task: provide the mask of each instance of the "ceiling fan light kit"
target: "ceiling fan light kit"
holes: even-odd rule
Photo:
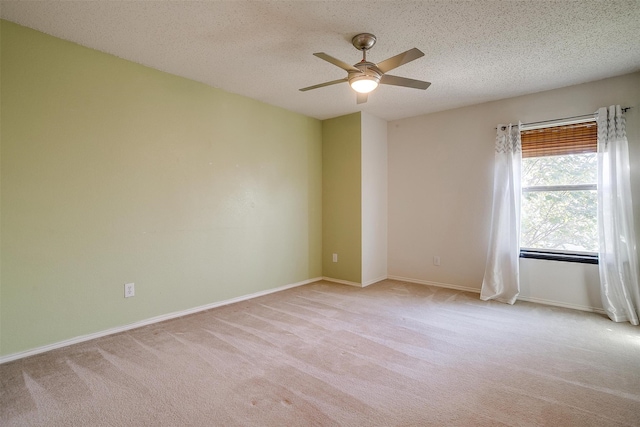
[[[368,61],[366,57],[367,51],[373,47],[377,40],[373,34],[367,33],[362,33],[352,37],[352,45],[363,53],[362,60],[352,66],[323,52],[315,53],[314,55],[347,71],[349,75],[345,78],[323,83],[300,89],[301,92],[344,82],[348,82],[352,89],[358,93],[357,104],[367,102],[367,94],[376,89],[379,84],[400,86],[424,90],[430,86],[429,82],[388,75],[386,72],[419,58],[425,55],[419,49],[414,48],[376,64]]]
[[[356,77],[350,78],[349,83],[353,90],[360,93],[370,93],[378,87],[379,83],[378,84],[379,79],[375,79],[371,77],[367,76],[358,76]]]

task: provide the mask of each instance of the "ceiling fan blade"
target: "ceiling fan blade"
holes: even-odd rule
[[[368,99],[368,93],[357,93],[357,104],[359,104],[366,103]]]
[[[386,75],[386,74],[381,77],[380,82],[382,84],[400,86],[418,89],[425,90],[432,84],[429,82],[391,75]]]
[[[336,84],[349,81],[348,80],[345,76],[345,78],[327,82],[299,89],[301,91],[306,91]]]
[[[318,52],[320,53],[314,53],[313,55],[333,64],[341,68],[346,71],[354,71],[359,72],[360,70],[351,65],[348,64],[327,54],[323,52]]]
[[[418,48],[414,48],[407,51],[387,59],[377,64],[376,65],[379,70],[385,73],[400,66],[419,58],[425,55]]]

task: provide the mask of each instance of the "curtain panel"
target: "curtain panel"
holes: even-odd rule
[[[599,245],[599,269],[603,307],[610,318],[617,322],[627,321],[635,325],[639,325],[640,299],[640,292],[637,249],[631,196],[628,145],[625,128],[625,121],[621,106],[600,107],[597,114],[598,134],[598,223]]]
[[[520,131],[520,124],[510,126],[498,125],[495,147],[495,160],[492,215],[488,253],[484,277],[482,285],[480,299],[485,300],[494,299],[501,302],[513,304],[520,292],[519,271],[520,231],[521,164],[522,158]]]

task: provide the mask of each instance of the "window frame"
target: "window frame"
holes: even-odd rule
[[[591,264],[599,264],[599,257],[598,253],[585,253],[556,251],[548,250],[530,249],[520,247],[520,258],[536,259],[569,262]]]
[[[570,262],[592,264],[599,264],[599,259],[598,252],[582,251],[568,251],[551,249],[535,248],[529,248],[520,246],[520,258],[524,258],[548,260]],[[557,191],[588,191],[597,190],[597,184],[569,184],[565,185],[557,185],[541,186],[521,187],[521,195],[528,192]],[[580,123],[595,122],[595,120],[588,119],[583,121],[560,122],[551,124],[540,125],[528,127],[520,127],[521,136],[523,131],[563,126]],[[533,158],[540,157],[546,157],[544,156],[528,156]]]

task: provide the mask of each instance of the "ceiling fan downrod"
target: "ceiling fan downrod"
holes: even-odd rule
[[[352,45],[363,53],[363,58],[361,62],[367,62],[366,53],[369,49],[375,45],[377,39],[374,34],[366,33],[358,34],[352,38]]]

